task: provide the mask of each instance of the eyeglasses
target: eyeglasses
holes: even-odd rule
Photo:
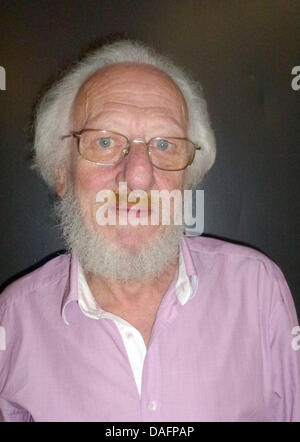
[[[196,150],[202,149],[188,139],[172,137],[156,137],[151,139],[147,142],[135,139],[130,141],[127,137],[119,133],[105,130],[91,129],[84,129],[79,132],[72,132],[68,135],[62,137],[62,139],[74,136],[77,140],[77,146],[79,154],[86,160],[95,164],[111,166],[115,165],[122,161],[126,155],[130,152],[131,143],[137,143],[146,144],[150,160],[153,166],[159,169],[169,171],[177,171],[182,170],[191,165],[194,159]]]

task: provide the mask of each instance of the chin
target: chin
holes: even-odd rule
[[[156,242],[164,231],[165,234],[169,226],[134,226],[129,225],[125,226],[105,226],[100,229],[98,225],[97,231],[101,234],[100,235],[105,237],[106,241],[112,245],[120,249],[126,250],[134,254],[138,254],[144,247],[147,243],[148,246]]]

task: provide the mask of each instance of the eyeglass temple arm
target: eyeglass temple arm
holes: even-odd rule
[[[78,138],[80,134],[78,132],[72,131],[70,134],[62,136],[61,139],[64,140],[62,139],[73,137]]]

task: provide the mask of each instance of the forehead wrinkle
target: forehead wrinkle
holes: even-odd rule
[[[97,102],[101,103],[102,101],[103,105],[118,103],[125,105],[131,106],[139,106],[143,108],[158,107],[166,106],[170,105],[174,109],[179,107],[182,110],[184,107],[182,102],[169,95],[153,92],[138,91],[129,89],[120,91],[113,90],[108,93],[103,90],[98,88],[98,90],[93,90],[85,94],[86,105],[91,107],[98,104]],[[147,100],[150,99],[157,99],[157,102],[152,105],[147,104]]]
[[[150,116],[153,118],[164,118],[166,114],[166,110],[176,121],[186,124],[186,114],[183,106],[173,105],[174,104],[173,100],[168,100],[166,97],[166,103],[148,104],[143,95],[140,102],[130,102],[124,98],[120,99],[119,97],[110,97],[111,98],[101,103],[100,96],[97,101],[93,100],[87,100],[85,104],[85,112],[86,118],[85,122],[91,119],[95,119],[96,116],[100,114],[109,114],[114,113],[125,114],[129,111],[135,111],[138,117],[142,113]],[[176,117],[179,113],[180,118]],[[98,101],[100,105],[98,110]],[[117,101],[113,100],[117,98]]]
[[[104,108],[111,105],[133,107],[145,111],[153,109],[158,109],[163,113],[165,110],[163,105],[174,111],[178,108],[186,126],[187,120],[187,109],[185,100],[181,91],[171,78],[167,76],[164,72],[158,71],[160,75],[160,84],[157,86],[152,75],[146,75],[145,82],[140,71],[137,80],[132,78],[131,71],[122,76],[116,76],[116,72],[110,73],[109,67],[106,72],[102,71],[95,74],[82,85],[78,92],[75,105],[76,113],[76,120],[81,119],[81,123],[86,123],[93,113],[98,104]],[[153,97],[158,99],[159,105],[147,105],[147,101]],[[148,92],[149,88],[149,83],[151,83],[151,91]]]
[[[126,132],[127,126],[127,121],[126,114],[122,115],[122,113],[117,114],[113,113],[100,112],[92,118],[87,121],[87,125],[82,128],[89,128],[104,129],[118,132],[122,131]],[[177,119],[172,116],[167,117],[157,115],[156,117],[151,120],[151,126],[147,129],[151,129],[151,132],[155,131],[158,135],[171,135],[175,136],[176,134],[172,134],[172,130],[176,128],[180,131],[182,131],[182,125]],[[168,126],[171,130],[169,134],[167,134],[165,130],[159,128]]]
[[[149,90],[149,83],[151,83],[151,90],[156,89],[160,89],[158,95],[162,96],[161,92],[162,88],[166,88],[168,95],[175,95],[181,101],[186,102],[180,89],[166,73],[152,66],[140,64],[128,64],[125,63],[121,64],[110,66],[97,72],[91,77],[86,82],[82,87],[87,90],[87,95],[92,95],[93,91],[99,91],[99,86],[104,93],[112,87],[119,92],[119,89],[124,87],[130,90],[130,93],[135,93],[133,89],[142,88],[142,92],[143,94]]]
[[[89,115],[86,122],[87,126],[88,127],[92,128],[91,124],[100,126],[98,127],[109,124],[104,128],[110,128],[110,130],[116,130],[114,124],[125,128],[127,124],[128,120],[127,115],[128,109],[128,105],[126,102],[126,109],[122,108],[118,102],[115,111],[114,109],[106,110],[104,109],[94,114]],[[182,121],[173,113],[167,116],[164,108],[151,107],[147,108],[143,111],[143,115],[147,114],[151,120],[151,124],[148,125],[149,128],[155,128],[160,125],[166,125],[171,126],[171,129],[175,127],[180,130],[182,130],[184,124],[185,128],[185,121]],[[130,108],[136,108],[137,120],[141,112],[141,107],[131,105]]]

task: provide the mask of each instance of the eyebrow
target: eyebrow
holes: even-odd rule
[[[107,115],[101,115],[101,114],[96,117],[91,119],[87,118],[84,123],[84,128],[88,127],[90,128],[111,130],[113,131],[115,130],[120,131],[124,130],[127,125],[127,118],[115,116],[112,118]],[[151,130],[160,132],[162,134],[164,133],[167,127],[171,126],[171,129],[179,130],[181,132],[185,129],[174,117],[166,117],[158,116],[153,118],[150,125],[148,126]]]

